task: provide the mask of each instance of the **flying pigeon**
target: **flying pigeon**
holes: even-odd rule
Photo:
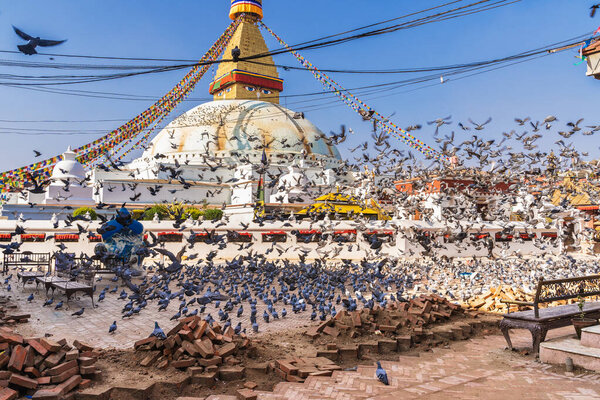
[[[14,25],[13,28],[17,35],[23,39],[28,41],[28,43],[24,45],[18,45],[18,50],[25,54],[30,55],[37,54],[36,47],[39,46],[46,47],[55,46],[63,43],[67,40],[52,40],[42,39],[39,37],[33,37],[25,33],[16,27]]]

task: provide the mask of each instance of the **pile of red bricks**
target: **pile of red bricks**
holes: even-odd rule
[[[224,331],[218,323],[213,323],[212,327],[199,316],[184,318],[172,329],[168,332],[166,340],[161,340],[155,337],[151,337],[137,341],[134,345],[135,350],[146,352],[140,360],[140,365],[144,367],[155,366],[161,370],[170,366],[179,369],[186,369],[190,371],[193,381],[199,383],[210,386],[218,378],[225,381],[229,381],[243,379],[245,372],[245,368],[240,366],[241,361],[234,356],[241,350],[248,351],[252,349],[250,341],[244,334],[236,335],[231,327],[227,327]]]
[[[70,399],[74,398],[76,388],[85,388],[91,386],[91,380],[101,373],[94,367],[98,355],[91,346],[75,341],[72,346],[68,345],[65,339],[55,341],[44,338],[36,338],[26,339],[6,328],[0,328],[0,400],[7,400],[16,399],[19,395],[28,396],[33,399],[55,400]]]
[[[314,339],[325,333],[334,338],[345,333],[353,338],[376,333],[394,335],[401,331],[412,333],[421,331],[423,327],[436,322],[449,320],[452,316],[463,313],[463,309],[458,305],[452,303],[440,296],[432,294],[428,295],[422,295],[407,302],[390,302],[385,309],[377,306],[372,309],[363,309],[359,311],[347,312],[343,310],[333,317],[317,326],[307,330],[305,334]]]
[[[331,360],[325,357],[319,357],[299,357],[286,359],[282,359],[269,363],[268,368],[281,378],[290,382],[303,382],[309,376],[331,376],[333,371],[343,369]]]
[[[2,323],[7,324],[24,323],[28,322],[29,318],[30,318],[30,314],[8,314],[8,315],[0,309],[0,316]]]
[[[27,323],[30,317],[30,314],[11,314],[9,310],[13,310],[17,309],[17,305],[12,301],[10,297],[0,296],[0,325],[8,324],[23,323]]]

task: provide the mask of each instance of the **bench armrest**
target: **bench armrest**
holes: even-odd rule
[[[507,304],[507,313],[510,314],[510,308],[509,304],[513,304],[525,306],[535,306],[535,303],[531,302],[527,302],[514,300],[503,300],[503,299],[499,301],[504,304]]]
[[[536,304],[532,302],[528,302],[513,300],[515,301],[507,300],[500,300],[501,303],[508,304],[513,304],[530,306],[534,306]]]

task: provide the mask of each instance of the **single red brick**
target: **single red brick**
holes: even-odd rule
[[[49,355],[43,362],[43,365],[48,368],[51,368],[59,364],[63,358],[64,358],[65,354],[64,352],[57,352],[59,353],[54,353]]]
[[[15,334],[11,333],[0,333],[0,341],[5,342],[7,342],[11,344],[23,344],[24,340],[22,336],[20,335]]]
[[[256,400],[257,398],[257,393],[252,390],[247,388],[245,388],[237,390],[238,398],[241,400]]]
[[[287,376],[287,374],[294,375],[298,373],[298,368],[291,364],[286,362],[281,361],[277,361],[278,366]]]
[[[223,357],[225,357],[232,354],[236,351],[236,345],[233,343],[228,343],[218,348],[218,350],[214,353],[217,355]]]
[[[186,340],[182,342],[182,347],[190,356],[194,357],[198,355],[199,351],[196,345]],[[192,331],[187,331],[190,332]]]
[[[158,340],[156,337],[152,336],[144,339],[139,340],[134,343],[134,348],[137,349],[142,346],[145,345],[151,344],[154,345],[154,343]]]
[[[92,351],[95,349],[92,346],[81,342],[77,340],[76,339],[73,343],[73,346],[77,348],[78,350],[82,352],[88,351]]]
[[[79,350],[75,349],[68,351],[65,356],[65,360],[67,361],[76,360],[79,356]]]
[[[71,377],[64,382],[57,386],[57,389],[59,389],[61,393],[61,394],[65,394],[69,392],[75,388],[82,382],[83,378],[79,375],[76,375]]]
[[[80,357],[94,358],[95,359],[99,358],[102,355],[98,352],[94,351],[83,351],[81,352],[80,353]]]
[[[8,369],[14,372],[20,372],[24,365],[25,359],[27,355],[27,351],[22,345],[16,345],[13,349],[8,365]]]
[[[359,311],[354,311],[350,313],[352,320],[352,322],[354,327],[359,327],[363,324],[362,323]]]
[[[67,370],[58,375],[51,376],[51,383],[59,383],[63,382],[72,377],[79,374],[79,367],[75,367]]]
[[[51,377],[49,376],[43,376],[45,377],[40,377],[36,378],[38,382],[39,385],[49,385],[51,382]]]
[[[185,359],[174,361],[170,364],[175,368],[182,369],[195,365],[196,360],[194,359],[188,358],[190,359]]]
[[[148,367],[154,364],[161,354],[160,352],[153,352],[149,354],[139,363],[143,367]],[[93,366],[93,362],[92,364],[80,363],[80,367],[85,367],[91,365]]]
[[[224,381],[230,381],[239,380],[243,379],[245,371],[245,367],[230,366],[232,367],[221,367],[219,370],[219,378]]]
[[[24,370],[24,372],[33,377],[38,378],[41,376],[40,372],[34,367],[26,367]]]
[[[212,366],[220,365],[222,362],[222,358],[219,356],[213,356],[215,357],[207,358],[202,358],[198,359],[198,364],[205,367]]]
[[[38,385],[38,384],[37,380],[29,378],[25,376],[17,374],[12,374],[10,379],[9,380],[10,384],[29,389],[36,389]]]
[[[331,327],[327,326],[323,329],[323,333],[331,336],[335,338],[335,337],[339,336],[339,330],[334,327]]]
[[[244,387],[252,390],[256,388],[258,386],[255,382],[251,381],[247,381],[244,383]]]
[[[71,360],[58,365],[45,371],[45,375],[47,375],[54,376],[59,375],[68,370],[78,366],[78,364],[77,360]]]
[[[194,330],[193,334],[195,339],[197,339],[201,338],[205,331],[208,326],[208,324],[205,320],[201,321],[198,325]]]
[[[62,398],[60,391],[57,387],[53,387],[55,388],[46,388],[36,391],[36,392],[32,397],[32,399],[37,400],[58,400]]]
[[[49,340],[50,339],[41,338],[40,340],[40,344],[45,347],[48,351],[55,353],[61,350],[62,346],[56,342]]]
[[[195,340],[194,343],[198,349],[198,350],[200,354],[203,358],[207,358],[213,356],[215,353],[213,344],[211,340],[207,338],[203,340]]]
[[[215,381],[217,374],[216,372],[205,372],[205,373],[197,376],[193,376],[191,379],[193,384],[199,384],[203,386],[212,387],[215,383]]]
[[[0,400],[12,400],[17,398],[18,396],[18,392],[12,389],[8,388],[2,388],[0,391]]]
[[[202,367],[189,367],[188,370],[191,376],[196,376],[201,374],[204,372],[204,368]]]
[[[46,356],[48,353],[48,351],[38,340],[34,339],[30,339],[29,341],[28,339],[28,344],[38,353],[43,356]]]
[[[80,374],[83,375],[90,375],[95,373],[96,371],[96,366],[94,365],[90,365],[92,366],[80,366]]]

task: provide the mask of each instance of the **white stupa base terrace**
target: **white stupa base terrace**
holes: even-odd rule
[[[303,253],[307,259],[349,260],[372,259],[388,257],[399,259],[413,259],[422,257],[424,248],[413,238],[415,230],[429,232],[438,247],[433,249],[432,255],[464,258],[488,256],[488,249],[482,244],[467,238],[460,244],[446,243],[443,233],[447,227],[441,224],[433,224],[422,221],[395,220],[360,223],[349,221],[266,221],[262,223],[252,222],[247,214],[229,215],[229,221],[186,221],[179,228],[174,227],[174,221],[142,221],[146,233],[151,232],[158,237],[158,233],[174,232],[179,234],[181,242],[165,242],[165,248],[176,253],[185,245],[189,245],[187,240],[192,233],[201,234],[214,231],[215,235],[223,235],[227,246],[221,250],[215,244],[205,244],[200,237],[187,254],[198,253],[200,260],[212,250],[217,250],[217,259],[232,259],[240,255],[260,254],[271,260],[283,259],[298,260]],[[40,242],[24,242],[19,250],[40,253],[57,251],[61,243],[65,246],[65,252],[92,254],[97,242],[90,242],[87,233],[80,234],[77,242],[59,242],[49,237],[58,234],[78,234],[78,225],[95,235],[101,223],[97,221],[74,221],[71,226],[66,226],[64,221],[59,222],[56,229],[51,221],[37,220],[0,220],[0,233],[15,232],[18,225],[29,234],[45,234],[48,239]],[[495,257],[504,258],[516,256],[560,254],[559,242],[536,247],[533,241],[516,241],[496,243],[493,253]],[[473,233],[487,233],[492,237],[504,227],[489,224],[477,224],[471,227]],[[371,232],[386,233],[379,250],[373,250],[366,236]],[[243,233],[250,237],[251,243],[235,242],[226,236],[233,232]],[[319,242],[306,242],[297,237],[296,232],[303,234],[320,234],[323,239]],[[270,242],[274,234],[281,239],[285,238],[285,242]],[[535,233],[539,236],[552,230],[541,229]],[[333,237],[347,237],[348,241],[338,242]],[[21,241],[20,235],[14,235],[12,241]]]

